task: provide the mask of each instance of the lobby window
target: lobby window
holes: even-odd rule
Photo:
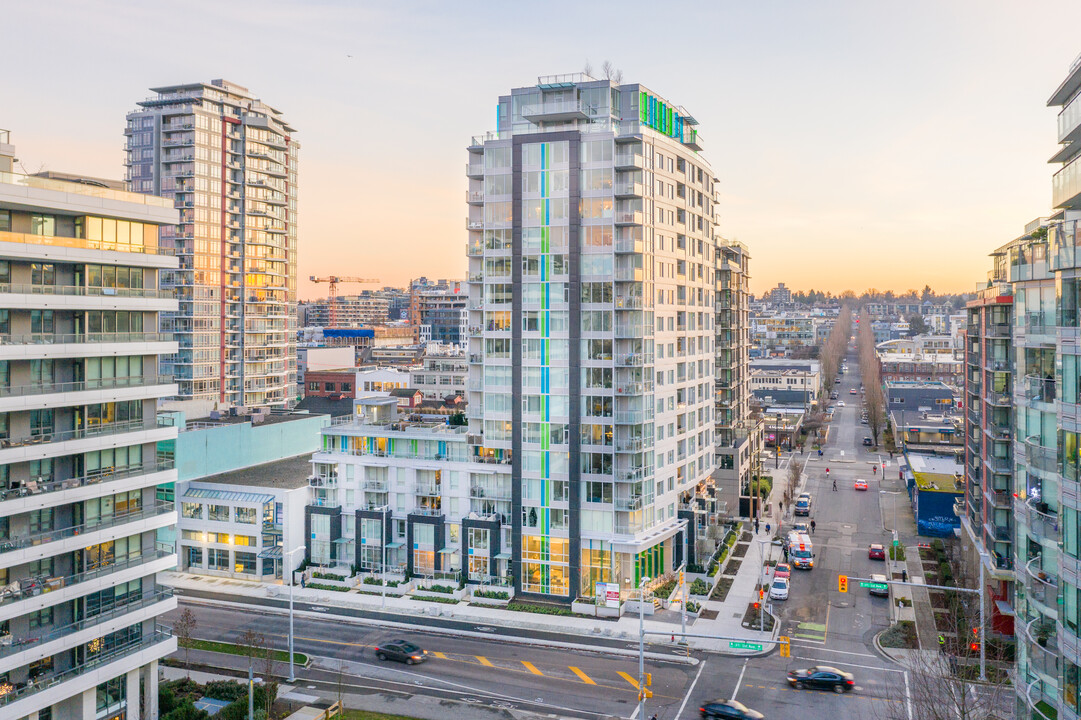
[[[203,549],[196,547],[187,547],[187,567],[196,567],[201,568],[203,563]]]
[[[208,565],[209,569],[216,570],[228,571],[230,566],[229,563],[229,550],[215,549],[212,548],[208,550],[208,557],[209,561]]]
[[[235,561],[234,572],[239,573],[256,574],[256,553],[235,552]]]

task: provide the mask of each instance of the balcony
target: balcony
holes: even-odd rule
[[[484,174],[484,168],[483,163],[467,163],[466,170],[466,175],[471,178],[482,178]]]
[[[466,199],[468,204],[477,205],[483,205],[485,195],[483,191],[466,191]]]
[[[1030,402],[1037,403],[1050,404],[1054,403],[1057,396],[1057,388],[1055,379],[1048,377],[1041,378],[1037,376],[1027,375],[1024,379],[1024,388],[1025,398]]]
[[[641,510],[643,506],[643,497],[639,495],[627,497],[619,497],[615,498],[614,505],[615,509],[619,511],[628,511],[632,512]]]
[[[615,154],[614,165],[617,170],[631,170],[635,169],[642,170],[645,166],[644,160],[642,155],[628,152],[618,152]]]
[[[1041,605],[1047,610],[1046,614],[1052,617],[1057,617],[1057,610],[1059,583],[1058,577],[1035,566],[1040,560],[1041,556],[1037,555],[1026,563],[1025,567],[1027,578],[1026,586],[1028,597]]]
[[[1051,677],[1057,677],[1058,663],[1060,652],[1057,623],[1050,621],[1040,616],[1036,616],[1026,624],[1022,626],[1022,635],[1028,643],[1029,649],[1028,656],[1031,664],[1040,672]]]
[[[410,515],[417,515],[435,517],[443,516],[443,510],[439,508],[423,507],[416,507],[409,512]]]
[[[437,497],[441,496],[441,483],[432,483],[416,482],[414,490],[414,494],[418,496],[427,497]]]
[[[684,131],[683,144],[693,150],[697,151],[701,151],[703,148],[700,135],[694,127],[688,128],[685,127]]]
[[[75,406],[120,399],[139,399],[149,395],[145,392],[110,392],[129,390],[141,391],[158,388],[154,396],[164,396],[176,394],[176,388],[173,377],[168,375],[150,375],[148,376],[110,378],[60,383],[39,383],[27,385],[0,387],[0,411],[10,411]]]
[[[645,189],[641,183],[633,182],[616,182],[613,189],[614,196],[618,198],[635,197],[642,197]]]
[[[987,488],[984,492],[985,496],[992,506],[1002,509],[1011,509],[1013,496],[1009,491],[1001,490],[994,490]]]
[[[651,383],[645,382],[620,383],[615,389],[616,396],[639,396],[653,391],[653,387]]]
[[[533,122],[552,122],[589,119],[587,109],[580,100],[572,100],[568,101],[548,102],[523,106],[521,111],[522,117]]]
[[[630,353],[628,354],[621,354],[616,356],[615,365],[618,367],[640,367],[653,364],[654,360],[652,353]]]
[[[987,392],[986,398],[987,402],[992,405],[998,407],[1010,407],[1013,403],[1012,392],[992,392]]]
[[[366,492],[384,493],[387,492],[387,482],[383,480],[364,480],[362,486],[362,490]]]
[[[10,506],[1,504],[23,498],[30,498],[62,491],[70,491],[86,487],[94,487],[94,495],[101,494],[101,483],[111,483],[169,471],[175,468],[174,460],[159,460],[132,467],[120,468],[111,468],[94,471],[83,476],[57,481],[37,481],[31,480],[20,483],[13,483],[5,488],[0,486],[0,516],[6,516],[20,512],[14,501]],[[58,499],[57,503],[75,501],[75,493],[71,493],[69,497]],[[41,503],[34,503],[34,507],[40,507]]]
[[[1023,504],[1026,513],[1030,536],[1042,541],[1057,543],[1060,537],[1060,526],[1057,514],[1043,503],[1035,501],[1030,497]]]
[[[168,354],[176,351],[177,346],[174,334],[151,332],[89,333],[75,334],[45,333],[10,335],[0,335],[0,360],[12,360],[38,358],[83,357],[107,354]],[[163,344],[163,346],[110,348],[109,344],[124,344],[128,343]]]
[[[174,291],[149,288],[129,288],[0,283],[0,294],[5,308],[20,309],[130,309],[153,310],[176,310],[177,303]],[[146,302],[155,300],[164,302]]]
[[[616,452],[623,453],[638,453],[643,451],[645,447],[645,444],[642,438],[628,438],[617,440],[615,446]]]
[[[617,482],[635,482],[642,481],[653,473],[653,466],[641,465],[628,468],[618,469],[614,472],[614,477]]]
[[[622,225],[641,225],[643,222],[643,213],[640,211],[623,211],[615,213],[614,221],[617,226]]]
[[[1024,327],[1027,335],[1051,335],[1055,334],[1056,330],[1053,319],[1042,313],[1036,312],[1026,313],[1024,319]]]
[[[1035,468],[1046,473],[1057,474],[1058,470],[1057,452],[1057,448],[1041,446],[1039,436],[1031,436],[1025,439],[1026,463],[1030,468]]]
[[[103,423],[83,428],[59,431],[43,431],[38,434],[0,440],[0,461],[6,460],[6,455],[3,451],[11,449],[57,443],[143,431],[157,430],[160,426],[154,425],[147,425],[146,421],[141,419],[123,422]]]
[[[100,539],[101,531],[109,530],[120,526],[160,517],[174,513],[174,504],[170,502],[157,501],[147,506],[125,513],[112,515],[95,524],[86,523],[55,530],[23,535],[0,542],[0,564],[8,567],[30,561],[30,557],[11,560],[6,556],[21,550],[57,543],[62,545],[61,541],[73,538],[79,538],[72,547],[83,547],[94,544]],[[39,557],[66,551],[61,547],[50,553],[37,553]]]
[[[986,328],[986,337],[991,338],[996,338],[1007,339],[1011,337],[1011,324],[1006,322],[994,323],[996,322],[988,322]]]
[[[64,695],[71,696],[96,687],[100,677],[113,677],[121,670],[110,666],[124,659],[155,647],[162,649],[154,654],[167,655],[176,649],[176,642],[171,633],[162,626],[157,626],[155,630],[149,634],[115,647],[108,651],[92,656],[87,660],[61,672],[39,677],[34,683],[15,688],[0,697],[0,707],[10,707],[10,717],[21,717],[29,714],[33,705],[29,701],[23,706],[22,701],[27,700],[62,683],[71,683],[71,687],[65,688]],[[72,682],[85,675],[89,675],[85,683]]]
[[[643,305],[643,301],[641,295],[617,295],[614,299],[614,304],[616,309],[642,309]]]
[[[497,501],[511,501],[511,489],[499,486],[483,485],[484,486],[475,485],[470,488],[470,498],[486,499]]]
[[[168,603],[173,597],[172,589],[159,588],[146,592],[134,601],[112,607],[101,613],[67,625],[53,628],[41,634],[14,637],[10,645],[0,645],[0,670],[13,668],[62,651],[71,645],[84,643],[121,628],[117,627],[99,627],[119,618],[124,618],[123,628],[141,620],[131,615],[137,611],[160,606],[150,616],[161,614],[175,607],[175,603]],[[56,642],[90,629],[95,629],[89,636],[66,642]],[[12,657],[24,653],[31,653],[33,657],[20,658]]]
[[[334,473],[327,475],[313,475],[308,477],[308,486],[314,488],[338,488],[338,475]]]
[[[175,563],[175,554],[170,550],[157,550],[115,563],[63,577],[33,576],[16,579],[0,589],[0,620],[20,616],[32,609],[22,605],[29,605],[31,600],[38,599],[33,609],[39,609],[65,602],[77,596],[82,596],[94,591],[97,586],[110,587],[164,569]],[[101,580],[100,584],[91,584],[96,580]]]

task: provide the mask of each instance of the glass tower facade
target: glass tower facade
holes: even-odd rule
[[[296,206],[298,145],[293,138],[294,130],[277,110],[256,99],[244,88],[223,80],[153,89],[156,95],[138,103],[139,109],[128,114],[125,132],[129,189],[173,199],[181,215],[179,225],[161,229],[161,244],[176,251],[181,267],[162,273],[163,286],[175,289],[180,309],[163,317],[162,330],[177,335],[178,353],[165,359],[165,368],[175,376],[180,397],[248,407],[287,406],[295,396],[296,360]]]

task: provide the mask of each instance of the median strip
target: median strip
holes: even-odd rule
[[[189,643],[189,649],[243,656],[252,655],[257,658],[264,656],[258,649],[254,649],[248,647],[226,642],[194,639]],[[289,662],[289,652],[280,650],[272,650],[274,659],[279,662]],[[301,665],[307,665],[309,661],[308,655],[298,652],[293,652],[294,663]]]

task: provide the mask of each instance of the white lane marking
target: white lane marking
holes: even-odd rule
[[[707,662],[703,660],[696,675],[689,688],[676,714],[677,718],[681,717],[690,697],[706,663]]]
[[[909,680],[909,676],[907,671],[904,672],[906,701],[908,720],[913,720],[913,713]]]
[[[903,673],[906,671],[901,670],[877,666],[860,665],[846,662],[845,666],[855,667],[859,668],[886,672]],[[795,657],[795,659],[826,663],[831,661],[827,659],[810,657]]]
[[[731,699],[734,700],[737,698],[738,691],[742,684],[743,677],[749,661],[749,658],[745,660],[738,679]]]
[[[879,656],[872,654],[847,651],[843,651],[834,649],[826,648],[819,648],[818,651],[823,652],[830,652],[849,655],[873,658],[877,658]],[[795,644],[794,640],[792,644]]]

